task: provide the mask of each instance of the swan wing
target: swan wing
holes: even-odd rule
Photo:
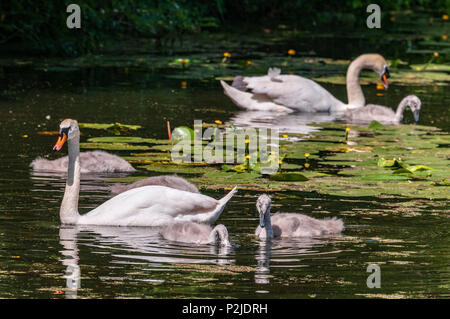
[[[205,195],[183,191],[163,186],[146,186],[138,188],[131,189],[112,198],[88,213],[80,216],[78,224],[106,225],[129,226],[158,226],[163,225],[178,217],[204,215],[216,210],[221,205],[220,201]]]
[[[279,75],[275,77],[268,76],[258,77],[245,77],[243,80],[252,93],[257,94],[265,95],[270,98],[273,102],[303,112],[326,112],[342,105],[343,103],[336,99],[326,90],[320,85],[309,79],[294,75]]]
[[[226,95],[239,107],[246,110],[253,111],[279,112],[284,113],[289,113],[293,112],[293,110],[282,105],[273,102],[267,95],[263,94],[255,94],[248,92],[242,91],[233,87],[229,85],[224,81],[220,81]]]

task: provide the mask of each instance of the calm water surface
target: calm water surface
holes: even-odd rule
[[[154,73],[134,71],[130,72],[112,68],[71,72],[51,73],[6,69],[1,89],[9,89],[0,96],[0,256],[0,298],[171,298],[175,297],[258,298],[313,298],[408,297],[431,298],[450,296],[449,206],[447,201],[365,197],[361,198],[334,197],[308,192],[282,192],[274,194],[273,211],[297,212],[320,218],[336,216],[344,220],[346,229],[341,237],[275,240],[269,243],[263,243],[251,236],[258,222],[255,205],[259,193],[240,190],[228,205],[218,222],[225,224],[231,235],[232,248],[173,243],[162,239],[156,228],[98,227],[60,226],[58,213],[65,183],[64,175],[32,173],[27,165],[36,157],[46,155],[55,158],[66,154],[50,154],[56,136],[37,135],[38,131],[56,131],[62,118],[73,118],[85,122],[141,124],[144,128],[136,133],[140,136],[165,137],[167,118],[174,127],[181,125],[193,126],[193,119],[233,121],[259,122],[238,111],[223,94],[217,81],[188,81],[186,89],[181,89],[179,80],[166,80]],[[450,98],[449,90],[444,87],[408,87],[392,86],[382,97],[376,96],[374,87],[364,87],[368,102],[394,106],[406,95],[415,92],[422,100],[421,124],[437,126],[449,130],[448,102]],[[83,175],[79,212],[87,212],[110,197],[104,175]],[[367,266],[372,263],[380,264],[382,274],[381,289],[370,289],[366,287]],[[288,125],[267,119],[260,122],[285,127],[307,127],[307,122],[333,119],[303,119],[299,116]],[[339,98],[346,100],[345,86],[325,86]],[[225,193],[206,191],[207,195],[220,199]],[[412,115],[408,112],[404,121],[412,123]],[[140,171],[136,175],[145,175],[149,172]]]

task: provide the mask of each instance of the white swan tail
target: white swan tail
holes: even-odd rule
[[[224,206],[233,196],[237,191],[237,186],[235,186],[228,194],[219,200],[220,206]]]
[[[224,92],[232,101],[236,105],[241,108],[245,110],[253,111],[257,111],[276,112],[289,113],[293,112],[293,110],[284,106],[274,103],[267,95],[263,94],[256,94],[248,92],[242,91],[240,89],[233,87],[229,85],[225,82],[221,80],[220,82],[224,90]],[[243,79],[239,79],[235,81],[235,85],[242,89],[242,83],[246,84]]]
[[[220,82],[224,90],[224,92],[238,107],[249,110],[253,110],[256,108],[252,108],[253,103],[252,98],[253,94],[248,92],[242,91],[229,85],[225,82],[221,80]]]

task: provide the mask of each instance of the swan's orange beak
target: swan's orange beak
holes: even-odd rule
[[[385,89],[388,89],[389,86],[387,78],[388,78],[388,77],[385,72],[382,76],[382,82]]]
[[[59,137],[56,143],[53,148],[54,151],[59,151],[62,147],[66,141],[67,140],[67,136],[66,133],[63,132]]]

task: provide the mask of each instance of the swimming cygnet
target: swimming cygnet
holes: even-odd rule
[[[330,219],[324,219],[320,220],[302,214],[286,213],[279,213],[275,214],[271,217],[270,213],[271,201],[270,197],[264,193],[258,199],[256,205],[260,219],[260,225],[256,228],[255,235],[262,239],[268,239],[276,237],[313,237],[340,233],[344,228],[343,221],[334,217]]]
[[[214,227],[204,224],[200,224],[192,222],[174,222],[163,227],[160,232],[163,238],[168,240],[187,243],[204,244],[214,244],[217,242],[222,246],[231,246],[227,229],[224,225],[221,224]]]
[[[130,163],[118,156],[102,151],[95,150],[97,151],[80,152],[79,157],[81,173],[102,173],[125,172],[132,172],[137,171]],[[32,161],[30,165],[33,170],[44,171],[67,172],[68,168],[69,159],[68,155],[54,160],[50,160],[39,157]]]
[[[361,123],[369,123],[374,120],[384,124],[400,124],[403,118],[403,113],[408,105],[413,113],[415,122],[418,122],[421,106],[421,100],[417,96],[413,95],[409,95],[402,99],[397,108],[396,113],[390,108],[385,106],[370,104],[366,105],[366,106],[354,109],[347,109],[345,115],[346,122]]]

